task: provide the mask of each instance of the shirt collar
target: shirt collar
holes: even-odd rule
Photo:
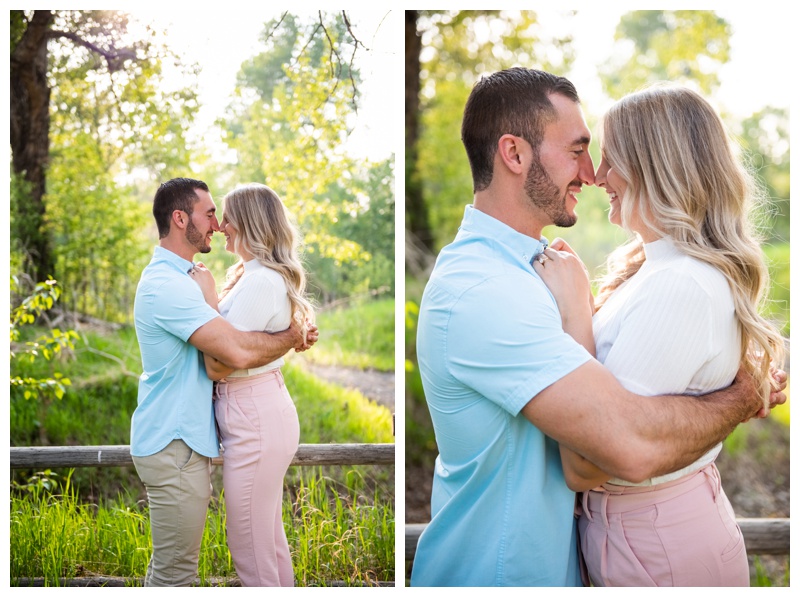
[[[242,263],[245,270],[246,271],[250,271],[259,267],[260,263],[256,258],[253,258],[249,260]]]
[[[194,265],[193,261],[188,261],[171,251],[160,246],[156,246],[154,252],[153,260],[165,261],[173,265],[184,272],[188,272]]]
[[[665,235],[660,239],[643,245],[645,253],[646,259],[650,261],[658,259],[671,257],[682,254],[681,253],[672,237]]]
[[[525,261],[530,262],[547,248],[549,242],[544,236],[539,240],[519,232],[497,219],[477,209],[472,205],[466,205],[461,227],[466,232],[478,232],[483,235],[489,236],[495,240],[509,247]]]

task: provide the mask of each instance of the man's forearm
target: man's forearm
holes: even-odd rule
[[[613,376],[596,361],[590,361],[540,392],[523,409],[522,413],[543,432],[595,464],[610,475],[633,482],[643,481],[651,477],[680,469],[694,461],[729,434],[739,422],[758,411],[761,401],[749,376],[737,376],[737,382],[730,388],[701,397],[681,396],[640,396],[625,390]]]
[[[204,353],[213,357],[222,363],[234,369],[244,369],[255,368],[269,363],[279,358],[296,346],[302,346],[302,337],[298,327],[293,324],[286,330],[277,333],[257,332],[246,332],[238,330],[221,317],[217,317],[197,329],[189,339],[190,343]]]
[[[260,332],[241,332],[231,341],[238,345],[238,350],[232,354],[237,363],[228,362],[224,359],[219,359],[224,363],[238,369],[248,369],[263,366],[280,358],[295,346],[297,339],[295,332],[290,328],[281,332],[274,333]]]
[[[699,398],[684,396],[662,396],[649,399],[651,403],[664,402],[652,414],[646,417],[650,424],[642,423],[639,429],[640,439],[649,445],[650,463],[641,462],[642,472],[639,479],[627,479],[636,482],[673,472],[687,466],[698,459],[732,432],[738,421],[732,421],[722,409],[704,402]],[[652,424],[661,420],[663,424]]]
[[[677,396],[641,397],[642,406],[646,408],[639,420],[639,432],[644,440],[662,448],[655,450],[656,456],[646,478],[673,472],[691,464],[728,436],[741,421],[752,415],[753,408],[757,406],[757,401],[747,397],[756,395],[755,387],[742,382],[712,393],[700,396],[681,395]]]

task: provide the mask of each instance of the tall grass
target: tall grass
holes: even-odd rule
[[[303,353],[303,357],[317,364],[343,366],[365,369],[370,368],[382,371],[390,371],[394,369],[394,319],[394,299],[380,299],[359,301],[349,306],[320,311],[316,320],[320,331],[320,341],[310,350]]]
[[[149,529],[145,515],[125,505],[121,499],[103,508],[80,501],[69,473],[58,491],[48,491],[47,485],[36,479],[27,486],[27,494],[11,493],[10,547],[11,579],[26,577],[43,578],[46,585],[59,585],[59,578],[83,576],[87,573],[111,576],[130,576],[147,564],[148,554]]]
[[[97,506],[80,501],[68,474],[57,492],[49,492],[41,476],[30,484],[25,495],[13,494],[11,500],[10,579],[42,578],[47,586],[61,585],[61,579],[90,575],[128,578],[134,584],[145,575],[150,553],[150,532],[146,509],[126,505],[122,499],[104,506]],[[317,475],[295,488],[292,498],[287,490],[283,511],[284,522],[298,586],[343,584],[358,586],[394,581],[394,508],[379,495],[369,496],[352,491],[343,493],[333,480]],[[200,585],[208,585],[221,579],[236,577],[226,540],[224,499],[215,499],[209,509],[199,560],[198,573]]]

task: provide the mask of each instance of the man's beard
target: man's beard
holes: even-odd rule
[[[199,253],[210,253],[211,247],[205,242],[206,236],[200,233],[189,217],[188,225],[186,229],[186,238],[189,243],[196,248]]]
[[[526,177],[525,186],[525,191],[533,206],[537,207],[546,214],[554,225],[565,228],[573,226],[577,220],[577,215],[568,213],[566,206],[566,197],[561,194],[560,190],[543,167],[537,157],[531,164]]]

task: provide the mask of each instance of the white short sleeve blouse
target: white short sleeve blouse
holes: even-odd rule
[[[220,314],[237,329],[244,331],[257,331],[278,332],[287,329],[291,322],[291,307],[284,278],[276,271],[265,266],[254,259],[244,263],[244,273],[231,290],[219,303]],[[283,357],[259,368],[235,371],[227,377],[242,377],[256,375],[282,366],[284,362]]]
[[[644,245],[646,261],[638,272],[618,288],[594,316],[593,323],[597,357],[617,378],[626,389],[645,396],[669,394],[704,394],[727,386],[733,381],[740,364],[740,327],[735,316],[732,294],[726,278],[716,267],[681,253],[671,238],[667,237]],[[678,471],[648,480],[638,485],[652,485],[680,478],[713,462],[721,449],[720,443],[690,466]],[[632,484],[619,479],[610,479],[611,483],[626,485]]]

